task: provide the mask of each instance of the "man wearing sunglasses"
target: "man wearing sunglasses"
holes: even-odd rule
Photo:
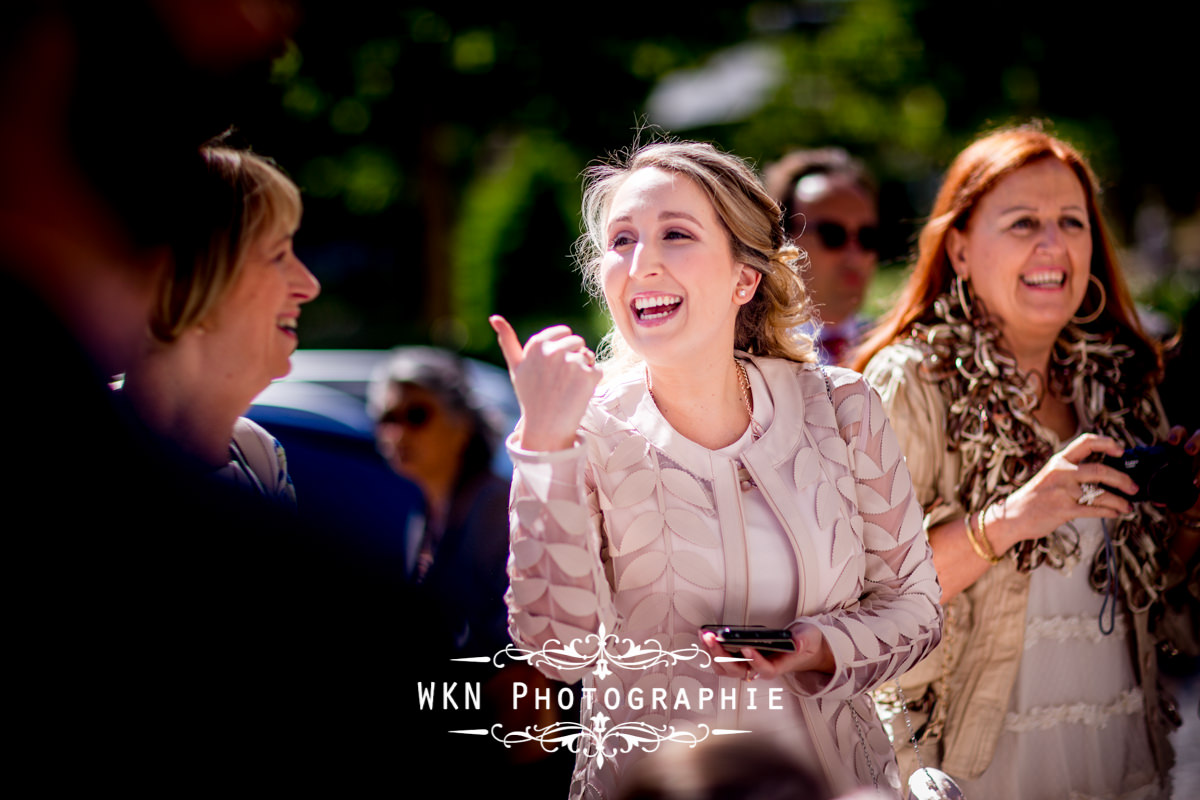
[[[879,244],[879,227],[876,184],[861,163],[839,148],[793,151],[765,170],[765,186],[782,208],[788,233],[808,255],[805,281],[819,319],[805,328],[818,344],[822,363],[839,364],[857,342],[868,321],[858,315],[877,265]]]

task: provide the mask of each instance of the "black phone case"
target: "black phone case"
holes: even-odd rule
[[[727,650],[734,653],[745,647],[751,647],[762,652],[771,652],[788,653],[795,652],[795,644],[791,637],[790,632],[785,629],[770,629],[760,626],[706,625],[701,629],[715,634],[719,643]]]

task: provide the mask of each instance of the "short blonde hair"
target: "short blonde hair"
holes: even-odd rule
[[[785,234],[780,208],[763,187],[754,170],[744,160],[701,142],[652,142],[587,170],[582,213],[586,230],[576,246],[576,258],[591,295],[603,298],[599,269],[607,247],[604,230],[609,205],[628,176],[641,169],[656,168],[688,177],[704,192],[729,235],[734,258],[763,275],[754,297],[738,311],[734,347],[752,354],[803,362],[815,362],[816,356],[811,338],[799,332],[797,327],[811,320],[811,304],[799,270],[805,256]],[[614,326],[604,340],[604,361],[619,368],[637,362]]]
[[[180,221],[172,238],[172,265],[165,276],[151,318],[151,333],[162,342],[172,342],[211,313],[236,281],[251,245],[278,225],[297,226],[303,209],[299,189],[273,161],[251,152],[222,145],[204,145],[199,152],[198,179],[186,188],[192,194],[183,205]]]

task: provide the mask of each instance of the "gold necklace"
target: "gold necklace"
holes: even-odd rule
[[[749,424],[751,431],[752,441],[756,441],[764,434],[761,426],[753,416],[752,392],[747,372],[743,363],[735,358],[734,363],[738,373],[739,385],[744,405],[749,418]]]
[[[746,369],[743,363],[734,357],[734,364],[738,379],[738,383],[742,401],[749,419],[752,441],[756,441],[764,434],[761,426],[753,416],[752,391]],[[647,365],[645,370],[647,390],[651,398],[661,411],[661,408],[653,391],[651,375]]]

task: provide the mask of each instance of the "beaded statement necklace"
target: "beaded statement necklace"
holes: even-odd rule
[[[1110,436],[1129,448],[1140,439],[1155,440],[1166,427],[1154,393],[1129,386],[1122,377],[1122,367],[1134,351],[1104,335],[1088,332],[1071,322],[1055,343],[1046,387],[1037,377],[1020,373],[1014,357],[1002,348],[999,330],[978,300],[972,303],[958,282],[934,301],[933,317],[913,326],[912,339],[926,354],[923,370],[926,379],[938,384],[948,404],[947,435],[950,449],[961,454],[964,469],[958,497],[968,514],[1001,500],[1026,483],[1053,454],[1048,431],[1033,417],[1043,391],[1052,392],[1077,408],[1083,430]],[[1091,585],[1103,592],[1115,576],[1129,608],[1146,609],[1157,599],[1165,586],[1170,557],[1165,545],[1174,531],[1174,521],[1150,503],[1137,503],[1132,514],[1117,521],[1112,530],[1112,548],[1099,548],[1091,566]],[[1022,541],[1006,553],[1024,573],[1042,564],[1059,569],[1079,561],[1079,535],[1068,525],[1040,539]]]

